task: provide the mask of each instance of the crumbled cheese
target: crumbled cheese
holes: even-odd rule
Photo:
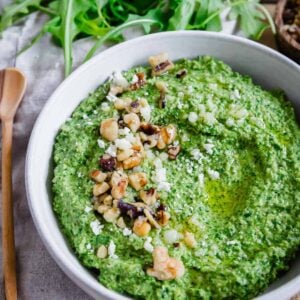
[[[83,114],[83,119],[88,119],[88,116],[85,114]]]
[[[122,72],[118,71],[115,71],[112,75],[112,84],[118,86],[125,88],[127,88],[129,85],[128,81],[126,79],[123,75]]]
[[[135,74],[134,74],[131,81],[131,84],[134,84],[138,82],[139,80],[138,76]]]
[[[141,166],[136,166],[138,167],[135,167],[131,170],[134,172],[142,172],[143,170]]]
[[[155,177],[154,175],[155,182],[160,183],[162,182],[166,182],[166,169],[164,168],[158,168],[160,169],[156,169],[155,172]]]
[[[168,158],[168,154],[166,152],[162,152],[162,154],[161,152],[159,156],[162,161],[166,161]]]
[[[97,141],[99,148],[103,149],[104,147],[105,149],[105,145],[106,145],[104,141],[100,139],[97,140]]]
[[[231,98],[236,99],[240,99],[241,98],[239,90],[235,89],[231,94]]]
[[[132,133],[128,133],[127,135],[126,133],[125,139],[129,141],[129,142],[133,144],[134,143],[136,142],[136,138]]]
[[[230,106],[230,109],[229,114],[233,117],[237,119],[241,119],[245,118],[248,114],[248,111],[240,106],[238,105],[234,105],[234,104]]]
[[[192,94],[194,90],[193,86],[190,85],[187,87],[188,93]]]
[[[165,231],[163,237],[164,235],[164,239],[166,243],[171,244],[176,243],[179,239],[183,238],[181,237],[183,236],[174,229],[170,229],[170,230]]]
[[[130,228],[125,227],[123,230],[123,232],[122,232],[124,236],[130,236],[132,234],[132,230],[128,229]]]
[[[89,242],[86,246],[87,251],[88,250],[91,250],[92,248],[91,244]]]
[[[117,147],[115,145],[111,144],[107,149],[105,152],[106,153],[114,157],[116,157],[117,151]]]
[[[108,95],[106,97],[107,100],[111,102],[114,102],[119,98],[111,93],[108,93]]]
[[[225,244],[229,245],[233,245],[238,244],[240,243],[236,240],[231,240],[233,241],[229,241]]]
[[[93,208],[87,206],[87,208],[86,206],[84,210],[87,214],[88,213],[93,210],[91,209]]]
[[[158,191],[164,191],[169,192],[171,191],[171,187],[170,183],[166,182],[159,182],[157,188]]]
[[[204,175],[205,174],[202,173],[198,174],[198,181],[200,185],[203,185],[204,183]]]
[[[183,98],[184,97],[184,93],[180,91],[179,93],[178,91],[178,96],[179,98]]]
[[[98,221],[100,220],[95,220],[91,222],[90,225],[90,226],[92,230],[95,235],[99,235],[101,232],[104,226],[105,225],[103,225]]]
[[[182,141],[185,142],[189,141],[190,139],[188,135],[186,134],[185,133],[182,137]]]
[[[109,244],[108,249],[109,258],[116,259],[119,257],[115,254],[116,247],[115,243],[111,240]]]
[[[193,149],[191,152],[191,154],[193,158],[193,159],[197,160],[197,161],[202,159],[203,157],[203,155],[199,149]]]
[[[206,143],[208,144],[204,144],[203,146],[205,150],[208,154],[213,154],[213,149],[214,145],[210,143]]]
[[[140,112],[140,113],[146,122],[149,122],[151,117],[151,107],[148,105],[144,107],[141,107]]]
[[[218,171],[215,171],[211,169],[208,169],[207,171],[208,175],[212,178],[210,179],[219,179],[220,177],[220,175]]]
[[[235,126],[233,125],[235,124],[233,119],[231,118],[230,118],[226,120],[226,125],[229,127]]]
[[[148,252],[152,253],[154,249],[153,245],[151,243],[152,239],[151,237],[147,237],[145,242],[144,245],[144,249]]]
[[[101,110],[104,110],[102,111],[106,112],[110,110],[110,107],[108,103],[107,102],[103,102],[101,105]]]
[[[206,112],[204,113],[203,113],[200,115],[202,120],[203,120],[204,123],[209,125],[213,125],[216,121],[214,114],[210,112]]]
[[[145,150],[146,156],[149,160],[151,160],[155,159],[155,156],[152,150],[148,149],[150,150],[146,150],[146,152]]]
[[[94,123],[90,121],[89,120],[86,124],[90,126],[94,125],[92,124]]]
[[[121,135],[126,135],[130,133],[130,129],[128,127],[124,127],[124,128],[119,129],[118,133]]]
[[[198,120],[198,115],[194,112],[190,112],[188,116],[188,118],[189,122],[194,123]]]
[[[131,148],[132,145],[131,144],[129,141],[123,138],[121,139],[116,139],[115,142],[115,146],[119,149],[123,150],[127,150]]]
[[[161,159],[157,157],[157,158],[154,159],[153,164],[154,165],[156,169],[161,169],[162,167],[162,163]]]

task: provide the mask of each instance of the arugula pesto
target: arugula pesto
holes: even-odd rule
[[[80,104],[58,133],[54,147],[55,165],[53,183],[54,200],[53,207],[62,229],[75,253],[85,266],[99,271],[99,281],[108,288],[137,299],[251,299],[262,291],[284,271],[300,245],[300,132],[292,106],[285,99],[283,93],[266,91],[252,83],[251,78],[238,74],[224,63],[213,58],[205,56],[192,60],[184,60],[168,64],[169,70],[162,74],[153,74],[149,68],[139,67],[124,72],[120,81],[136,82],[137,74],[146,74],[143,83],[136,89],[124,91],[121,96],[108,95],[112,83],[106,82]],[[146,187],[153,188],[153,178],[160,177],[156,170],[160,164],[165,169],[168,188],[160,190],[158,204],[166,206],[171,217],[167,224],[158,229],[152,229],[147,236],[142,237],[133,233],[129,220],[125,220],[125,224],[108,223],[102,215],[93,210],[92,193],[94,182],[88,177],[91,170],[99,168],[99,158],[108,152],[112,155],[111,143],[99,136],[99,126],[104,120],[118,117],[114,97],[127,98],[134,100],[145,98],[151,107],[150,123],[161,126],[176,125],[178,142],[181,148],[175,159],[168,159],[166,151],[155,148],[145,149],[145,158],[139,167],[149,179]],[[170,257],[184,266],[184,273],[172,280],[159,280],[146,271],[153,263],[152,251],[165,249]],[[136,200],[136,191],[129,185],[122,200],[132,203]],[[166,86],[161,105],[162,91],[161,86]]]

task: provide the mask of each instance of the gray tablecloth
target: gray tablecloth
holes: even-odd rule
[[[41,300],[45,299],[91,299],[74,284],[59,268],[47,252],[38,235],[31,218],[26,198],[24,179],[24,170],[26,150],[30,134],[35,121],[41,109],[51,94],[63,79],[63,58],[61,49],[54,46],[49,37],[45,37],[35,46],[20,56],[16,56],[17,52],[35,35],[43,21],[41,15],[32,15],[26,22],[5,31],[0,41],[0,69],[14,66],[20,68],[28,78],[28,88],[15,119],[13,145],[13,180],[14,198],[15,232],[17,263],[18,287],[19,299]],[[74,65],[77,66],[91,43],[87,41],[83,41],[75,45]],[[0,287],[0,299],[4,299],[4,287],[1,279]],[[0,0],[0,10],[7,1]],[[1,263],[1,277],[2,279],[2,260]]]

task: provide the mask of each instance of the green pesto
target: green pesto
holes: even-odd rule
[[[152,106],[151,122],[159,125],[176,124],[182,151],[175,161],[167,161],[165,165],[168,181],[171,185],[171,192],[161,194],[161,201],[169,207],[171,219],[167,227],[160,230],[153,229],[150,234],[154,246],[162,245],[167,247],[170,255],[183,261],[186,271],[182,278],[170,281],[159,281],[144,272],[152,263],[152,255],[143,248],[145,238],[123,236],[122,231],[115,225],[107,223],[92,211],[85,213],[85,207],[91,207],[91,194],[93,183],[89,178],[89,171],[98,167],[98,159],[105,151],[97,146],[100,121],[115,115],[116,111],[106,99],[109,87],[108,83],[102,85],[76,108],[71,118],[62,127],[56,139],[54,150],[55,166],[53,184],[54,197],[53,206],[64,233],[79,259],[86,266],[99,271],[99,281],[109,288],[137,299],[250,299],[261,292],[285,270],[300,244],[300,132],[293,109],[282,93],[265,91],[253,83],[249,77],[238,74],[221,61],[208,57],[192,60],[183,60],[176,63],[174,69],[158,78],[168,84],[167,103],[164,109],[158,108],[159,93],[155,85],[156,78],[152,78],[149,69],[141,67],[128,71],[124,75],[129,81],[137,70],[147,72],[147,82],[140,90],[128,92],[124,95],[132,98],[145,97]],[[187,230],[194,233],[198,246],[193,249],[187,248],[182,242],[179,248],[166,244],[163,238],[164,231],[171,228],[181,232]],[[98,259],[95,253],[100,245],[108,245],[113,239],[119,259]],[[241,119],[229,116],[233,104],[246,110],[248,114]],[[102,232],[96,236],[89,226],[97,217],[104,226]],[[141,168],[150,176],[153,166],[146,158]],[[202,159],[196,160],[191,156],[192,149],[199,149],[203,155]],[[187,121],[190,111],[202,116],[194,123]],[[189,72],[182,80],[175,77],[176,72],[184,68]],[[206,142],[214,145],[212,154],[207,154],[203,147]],[[214,124],[205,121],[206,112],[213,113],[215,120]],[[209,169],[219,172],[220,179],[212,179],[208,173]],[[103,111],[100,104],[105,101],[110,105],[109,111]],[[127,201],[134,196],[129,187]],[[204,182],[198,181],[199,174],[204,176]],[[228,119],[233,119],[233,124],[228,123]],[[92,249],[86,249],[89,243]]]

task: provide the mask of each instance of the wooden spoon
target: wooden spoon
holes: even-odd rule
[[[12,197],[12,146],[13,124],[14,117],[25,91],[26,85],[26,78],[20,71],[14,68],[8,68],[0,72],[0,116],[2,123],[2,230],[3,264],[6,300],[17,300],[16,270],[14,236],[13,204]]]

